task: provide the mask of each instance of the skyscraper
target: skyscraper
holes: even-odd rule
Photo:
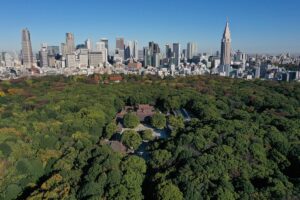
[[[189,42],[187,45],[187,59],[191,60],[191,58],[192,60],[194,56],[196,56],[198,50],[197,49],[197,45],[195,43]]]
[[[74,35],[71,33],[66,33],[66,54],[73,54],[75,50],[75,46]]]
[[[104,62],[107,62],[108,58],[108,52],[106,48],[106,43],[102,41],[98,42],[96,44],[96,52],[101,52],[104,57]]]
[[[116,49],[123,50],[124,50],[124,38],[116,38]]]
[[[153,42],[154,41],[150,42],[149,43],[149,49],[151,54],[160,53],[160,48],[158,44]]]
[[[175,59],[176,65],[177,66],[179,66],[180,62],[180,44],[178,43],[173,43],[173,51]]]
[[[128,41],[126,46],[125,47],[125,59],[134,58],[132,59],[138,60],[138,42],[136,41]]]
[[[61,53],[63,57],[66,57],[67,51],[67,47],[65,43],[61,43]]]
[[[127,44],[125,46],[125,60],[129,59],[133,57],[133,50],[134,46],[133,41],[127,41]]]
[[[41,45],[41,49],[39,53],[40,61],[40,67],[47,67],[49,66],[48,61],[48,52],[47,45],[48,44],[44,43]]]
[[[236,62],[240,62],[241,64],[242,69],[245,70],[246,66],[246,61],[247,57],[246,53],[244,53],[239,50],[238,50],[234,56],[234,61]]]
[[[221,65],[231,65],[231,36],[229,27],[229,23],[228,20],[227,20],[221,44]]]
[[[48,55],[53,56],[57,56],[60,52],[59,46],[49,46],[47,47],[48,51]]]
[[[94,50],[93,49],[92,41],[89,39],[88,38],[85,42],[85,48],[89,50],[90,51]]]
[[[98,52],[104,50],[106,50],[106,47],[104,42],[100,41],[101,42],[96,42],[96,51]]]
[[[144,47],[143,52],[144,50],[144,65],[145,67],[150,66],[152,66],[152,56],[150,51],[148,47]]]
[[[125,47],[124,42],[124,38],[116,38],[116,49],[115,53],[117,56],[115,57],[118,57],[122,59],[123,61],[125,57],[124,49]]]
[[[105,43],[105,48],[107,49],[107,53],[109,56],[109,42],[107,38],[103,38],[99,40],[104,43]]]
[[[31,43],[30,33],[28,29],[27,28],[22,30],[22,62],[25,67],[31,68],[33,64],[33,55]]]
[[[135,39],[135,41],[133,41],[133,58],[136,60],[138,60],[138,43]]]
[[[171,58],[172,56],[172,50],[169,44],[166,44],[165,48],[166,46],[165,53],[165,57],[167,58]]]
[[[126,46],[125,44],[124,53],[124,57],[125,55],[124,59],[126,60],[131,58],[131,50],[132,52],[131,48],[132,49],[131,45],[131,41],[130,40]]]

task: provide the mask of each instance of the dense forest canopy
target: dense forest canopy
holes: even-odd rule
[[[75,76],[71,77],[60,76],[6,81],[0,82],[0,199],[162,199],[195,199],[296,199],[300,197],[300,83],[282,83],[256,80],[248,81],[210,76],[200,76],[181,78],[168,78],[163,80],[156,77],[126,76],[121,83],[108,83],[108,75],[88,77]],[[150,122],[156,128],[169,127],[169,137],[165,139],[155,139],[151,137],[151,131],[145,131],[140,134],[129,130],[121,137],[120,141],[137,148],[143,140],[150,140],[146,148],[149,155],[147,159],[135,153],[123,154],[113,151],[111,147],[101,141],[114,138],[117,128],[115,121],[116,114],[126,106],[133,106],[140,104],[149,104],[155,106],[157,112]],[[184,107],[192,116],[190,122],[172,114],[172,112]],[[127,115],[126,122],[127,127],[134,127],[138,123],[134,116]]]

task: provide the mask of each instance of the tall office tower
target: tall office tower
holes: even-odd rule
[[[3,66],[9,67],[13,67],[14,65],[14,61],[13,56],[9,53],[5,52],[2,52],[1,56],[0,54],[0,67],[2,63]]]
[[[92,41],[89,39],[88,38],[85,42],[85,48],[89,50],[90,51],[94,50],[93,49]]]
[[[143,49],[144,55],[144,65],[145,67],[150,66],[152,66],[152,56],[150,51],[148,47],[144,47],[144,51]]]
[[[149,50],[151,54],[160,53],[160,49],[158,44],[153,42],[154,41],[150,42],[149,43]]]
[[[124,50],[125,44],[124,46],[125,42],[124,44],[124,38],[116,38],[116,49],[123,50]]]
[[[156,68],[160,67],[160,54],[158,53],[154,53],[154,55],[152,57],[152,63],[153,67],[157,67]]]
[[[138,60],[138,53],[139,55],[138,50],[138,43],[135,39],[135,41],[133,41],[133,51],[132,49],[133,53],[133,58],[136,60]]]
[[[123,60],[124,60],[125,56],[124,49],[125,47],[124,42],[124,38],[116,38],[116,49],[115,54],[116,54],[115,56]]]
[[[132,52],[131,48],[132,48],[130,44],[130,40],[126,46],[125,44],[124,52],[124,56],[125,60],[132,58],[131,57],[131,50]]]
[[[136,60],[138,60],[138,42],[136,41],[128,41],[126,46],[125,47],[125,59],[134,58]]]
[[[173,43],[173,51],[175,59],[175,65],[178,66],[179,66],[180,62],[180,44],[178,43]]]
[[[239,50],[238,50],[234,56],[234,61],[239,62],[241,62],[241,66],[244,71],[246,67],[246,63],[247,57],[246,53],[244,53]]]
[[[128,59],[133,58],[133,53],[134,55],[133,51],[134,49],[134,45],[133,41],[128,41],[126,46],[125,44],[125,60]]]
[[[71,33],[66,33],[66,54],[73,54],[75,50],[75,46],[74,35]]]
[[[77,56],[78,61],[77,59],[78,66],[81,68],[85,68],[88,67],[88,56],[89,50],[87,49],[80,49],[75,52],[78,53]]]
[[[104,62],[107,62],[108,58],[108,51],[107,51],[105,42],[101,41],[99,42],[97,42],[96,45],[96,52],[101,52],[101,56],[102,55],[105,57]]]
[[[183,49],[182,52],[181,57],[182,59],[186,59],[187,57],[187,49]]]
[[[107,38],[101,38],[100,41],[104,43],[105,43],[105,47],[107,50],[108,56],[109,54],[109,42]]]
[[[70,68],[73,67],[77,67],[76,56],[75,54],[67,54],[66,57],[66,67]]]
[[[67,50],[66,44],[65,43],[61,43],[61,55],[66,58]]]
[[[48,61],[48,52],[47,45],[48,44],[44,43],[41,45],[41,49],[39,53],[40,61],[40,67],[47,67],[49,66]]]
[[[32,67],[33,63],[33,55],[31,43],[30,33],[28,29],[27,28],[22,30],[22,63],[25,67],[30,68]]]
[[[55,56],[59,54],[60,53],[59,46],[49,46],[47,47],[48,51],[48,55],[51,56]]]
[[[144,60],[144,51],[142,50],[138,50],[138,60]]]
[[[105,44],[106,43],[99,41],[101,42],[96,42],[96,51],[98,51],[98,52],[106,49]]]
[[[229,27],[229,23],[228,20],[227,20],[225,29],[223,35],[222,41],[221,44],[221,65],[231,65],[231,36]]]
[[[167,45],[164,47],[166,47],[165,52],[166,50],[165,55],[166,53],[165,57],[167,58],[171,58],[172,56],[172,50],[169,44],[165,44]]]
[[[0,55],[0,64],[1,68],[3,66],[5,66],[5,62],[3,56],[4,58],[3,53],[3,51]]]
[[[191,60],[191,58],[192,60],[194,56],[196,56],[198,50],[197,49],[197,45],[195,43],[189,42],[187,45],[187,59]]]

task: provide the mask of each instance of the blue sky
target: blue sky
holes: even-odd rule
[[[115,46],[115,37],[122,36],[127,40],[139,40],[139,46],[145,46],[148,41],[155,41],[162,45],[179,41],[184,49],[187,42],[194,41],[198,44],[200,52],[217,51],[220,47],[220,43],[226,20],[227,15],[230,20],[230,26],[232,34],[232,45],[234,50],[240,50],[250,53],[278,53],[283,52],[300,53],[300,0],[215,0],[211,1],[205,0],[5,0],[0,3],[1,7],[0,14],[1,21],[0,40],[0,50],[19,50],[21,46],[21,28],[28,27],[31,33],[33,48],[36,52],[43,41],[51,45],[58,45],[65,40],[65,32],[74,32],[76,43],[83,43],[85,39],[90,38],[94,42],[105,36],[109,39],[111,48]]]

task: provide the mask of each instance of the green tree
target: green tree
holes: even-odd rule
[[[117,126],[115,122],[114,121],[110,123],[105,127],[105,130],[104,137],[108,139],[110,139],[113,135],[114,134],[116,133],[118,127]]]
[[[181,100],[179,96],[171,96],[173,97],[169,97],[166,99],[166,103],[165,107],[169,110],[175,109],[179,109],[181,105]]]
[[[141,135],[143,140],[152,141],[154,139],[153,132],[151,129],[147,129],[143,131],[142,131]]]
[[[141,145],[142,141],[142,139],[140,135],[135,131],[131,130],[127,130],[122,133],[121,142],[128,147],[133,149],[135,150]]]
[[[159,113],[155,113],[152,117],[151,119],[151,123],[153,127],[160,129],[161,129],[165,128],[166,124],[166,118],[164,114]]]
[[[162,167],[164,165],[172,158],[172,154],[169,151],[165,150],[158,150],[154,151],[151,155],[151,158],[150,163],[154,169],[155,168]]]
[[[145,160],[143,158],[136,156],[128,156],[128,158],[127,156],[123,162],[122,161],[121,168],[123,171],[132,170],[137,173],[143,174],[146,173],[146,168],[147,168]]]
[[[10,184],[12,185],[8,185],[6,189],[3,193],[3,194],[0,195],[1,198],[9,200],[16,199],[17,199],[17,198],[20,194],[22,190],[19,186],[15,184]]]
[[[171,136],[174,137],[176,136],[179,130],[184,128],[184,126],[185,126],[183,117],[179,116],[175,116],[171,115],[170,117],[169,115],[169,119],[168,121],[171,128]]]
[[[134,128],[138,126],[140,122],[138,117],[135,114],[131,113],[127,113],[126,115],[125,113],[124,119],[124,123],[125,127],[130,128]]]
[[[183,200],[183,195],[179,188],[175,185],[169,182],[167,183],[163,183],[159,184],[157,188],[157,192],[156,199],[161,200]]]

